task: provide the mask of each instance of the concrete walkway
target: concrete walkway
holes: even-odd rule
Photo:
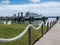
[[[45,35],[38,41],[33,45],[60,45],[60,22],[57,22]]]

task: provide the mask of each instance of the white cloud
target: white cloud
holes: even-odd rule
[[[47,3],[42,3],[42,5],[54,7],[57,6],[55,7],[60,6],[60,2],[45,2]]]
[[[34,3],[40,2],[40,0],[29,0]]]
[[[10,2],[10,0],[4,0],[0,3],[2,4],[6,5],[4,4],[9,4]]]
[[[3,15],[4,16],[4,15],[6,16],[6,15],[12,15],[13,13],[17,13],[23,11],[24,12],[30,11],[30,12],[35,12],[35,13],[41,14],[42,13],[43,15],[49,16],[49,15],[57,15],[57,14],[60,15],[60,3],[59,2],[46,2],[46,3],[41,3],[41,4],[24,4],[24,5],[0,5],[0,15]],[[5,15],[5,14],[7,14]],[[28,6],[27,6],[28,5]]]

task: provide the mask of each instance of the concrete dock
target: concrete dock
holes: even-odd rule
[[[34,44],[35,45],[60,45],[60,22],[57,22],[45,35]]]

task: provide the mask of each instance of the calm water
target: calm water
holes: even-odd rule
[[[32,22],[33,25],[37,25],[41,24],[42,20],[36,20]],[[55,18],[48,18],[50,19],[46,20],[46,23],[49,22],[55,21],[57,19]],[[29,24],[29,21],[25,21],[26,24]]]
[[[40,25],[42,21],[43,20],[36,20],[32,22],[31,23],[31,24],[36,25]],[[46,20],[46,23],[49,22],[55,21],[57,19],[55,18],[48,18],[50,19]],[[26,24],[29,24],[29,21],[25,21]],[[10,24],[12,22],[10,21],[7,23]],[[4,24],[6,23],[5,21]]]

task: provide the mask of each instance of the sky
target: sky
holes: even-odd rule
[[[38,15],[42,14],[44,16],[60,16],[60,0],[0,0],[0,16],[13,16],[13,14],[19,15],[18,14],[18,13],[23,12],[24,12],[24,16],[26,12],[32,12],[40,14]]]

